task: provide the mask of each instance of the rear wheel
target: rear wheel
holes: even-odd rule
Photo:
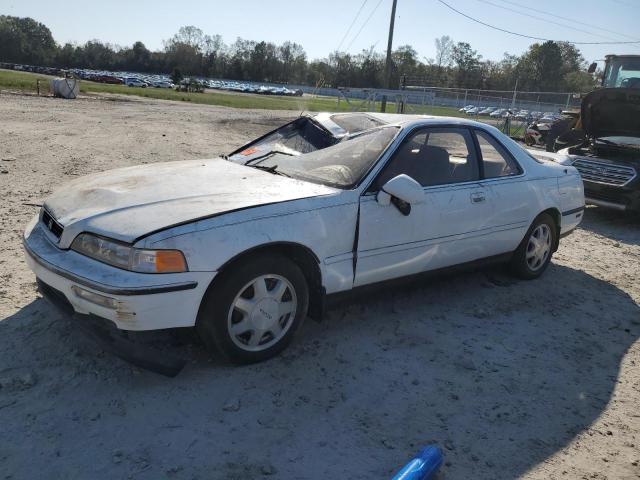
[[[546,269],[550,262],[557,239],[557,228],[555,222],[551,216],[545,213],[538,216],[533,223],[513,256],[511,262],[512,269],[516,275],[524,279],[533,279],[539,277]]]
[[[308,305],[308,287],[303,273],[297,265],[285,257],[278,255],[261,255],[249,257],[240,263],[232,266],[217,278],[207,292],[200,310],[196,325],[199,335],[208,347],[221,353],[229,360],[236,363],[252,363],[268,359],[280,353],[289,343],[307,315]]]

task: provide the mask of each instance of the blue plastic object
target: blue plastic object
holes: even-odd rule
[[[418,454],[395,475],[392,480],[429,480],[439,469],[443,462],[443,455],[441,450],[435,446],[428,446],[421,450]]]

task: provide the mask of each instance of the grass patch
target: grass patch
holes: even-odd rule
[[[105,84],[81,80],[80,91],[84,94],[121,94],[161,100],[168,100],[245,109],[289,110],[311,112],[344,112],[365,110],[365,105],[362,100],[350,100],[350,104],[342,98],[339,103],[336,97],[317,96],[287,97],[215,91],[210,90],[204,93],[179,92],[169,89],[144,88]],[[32,73],[0,69],[0,89],[37,93],[37,80],[40,80],[40,95],[48,95],[48,81],[54,77]],[[460,113],[456,107],[421,105],[410,104],[406,109],[406,114],[423,114],[439,116],[466,117],[465,113]],[[518,140],[524,136],[524,123],[515,121],[512,124],[510,135]],[[496,126],[503,121],[484,117],[473,117],[473,119]],[[387,102],[387,112],[396,112],[396,102]],[[370,111],[380,111],[380,102],[376,102],[369,107]]]
[[[37,81],[40,80],[40,86],[41,92],[48,92],[48,82],[52,77],[44,75],[24,72],[19,72],[7,70],[0,70],[0,89],[16,90],[32,92],[37,92]]]
[[[292,110],[316,112],[323,111],[335,112],[342,111],[362,110],[365,106],[361,100],[351,100],[351,105],[342,98],[339,103],[336,97],[311,96],[297,97],[287,97],[212,91],[197,93],[179,92],[169,89],[144,88],[105,84],[82,80],[80,84],[80,92],[86,94],[94,94],[105,93],[131,95],[154,99],[179,101],[236,108],[282,110]],[[37,89],[37,80],[41,80],[40,86],[41,94],[46,94],[48,90],[48,81],[53,77],[25,72],[6,70],[0,70],[0,89],[25,91],[35,93]],[[445,116],[462,116],[456,108],[436,106],[409,105],[406,113],[415,113]],[[395,102],[387,102],[387,112],[396,112]],[[379,111],[381,102],[377,102],[372,106],[374,111]]]

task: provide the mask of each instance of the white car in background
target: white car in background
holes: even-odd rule
[[[130,87],[138,87],[145,88],[148,86],[147,83],[139,79],[135,78],[126,78],[125,80],[125,84]]]
[[[155,88],[166,88],[171,89],[169,88],[174,88],[175,85],[173,83],[166,81],[156,81],[152,83],[152,86]]]
[[[512,140],[489,125],[458,118],[356,113],[303,116],[222,158],[152,164],[107,171],[74,180],[49,197],[23,233],[26,258],[44,295],[80,316],[103,319],[121,330],[149,330],[195,326],[204,343],[236,363],[262,361],[284,350],[307,315],[320,317],[325,296],[370,284],[487,259],[509,262],[515,274],[526,279],[538,278],[547,267],[561,237],[571,232],[581,221],[584,205],[582,179],[573,167],[535,159]]]
[[[487,116],[497,109],[497,107],[488,107],[484,108],[479,111],[479,115],[485,115]]]

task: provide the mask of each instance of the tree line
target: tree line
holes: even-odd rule
[[[335,51],[322,59],[309,60],[301,44],[286,41],[279,46],[271,42],[238,39],[226,45],[220,35],[208,35],[195,26],[185,26],[163,43],[161,51],[150,51],[140,40],[127,48],[95,40],[81,44],[57,44],[47,26],[30,18],[0,16],[0,61],[43,66],[149,73],[170,73],[177,69],[184,75],[236,80],[360,88],[381,88],[385,86],[385,55],[372,47],[355,54]],[[411,45],[398,46],[392,53],[391,88],[398,88],[403,84],[476,89],[512,90],[517,82],[519,90],[542,91],[590,91],[595,84],[595,79],[585,71],[586,62],[579,50],[573,45],[561,42],[534,43],[521,55],[505,54],[501,61],[484,60],[467,42],[456,42],[447,35],[435,40],[436,58],[421,58]]]

